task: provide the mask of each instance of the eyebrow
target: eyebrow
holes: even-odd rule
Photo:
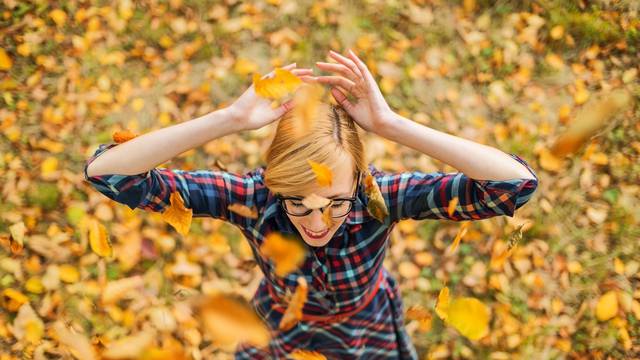
[[[349,195],[343,194],[339,194],[337,195],[330,196],[328,197],[324,197],[328,199],[343,198],[349,198]],[[297,195],[292,197],[296,197],[301,199],[304,199],[304,196],[303,196],[302,196]]]

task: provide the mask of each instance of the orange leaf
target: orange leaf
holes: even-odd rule
[[[286,310],[283,316],[279,325],[279,329],[285,331],[289,330],[299,322],[302,318],[303,313],[302,312],[305,303],[307,299],[308,290],[308,286],[305,277],[298,277],[297,279],[298,285]]]
[[[334,224],[334,220],[332,216],[331,215],[331,208],[332,207],[328,206],[324,209],[322,216],[322,219],[325,225],[329,228],[331,228]]]
[[[236,203],[228,205],[227,209],[241,216],[253,219],[257,219],[258,215],[257,208],[254,206],[250,208],[245,205],[239,203]]]
[[[288,356],[294,360],[326,360],[327,358],[319,352],[299,349],[297,349]]]
[[[444,286],[439,293],[435,308],[436,313],[441,319],[446,321],[448,313],[450,300],[449,295],[449,288]]]
[[[447,211],[449,216],[452,216],[459,201],[459,199],[457,196],[455,197],[449,201],[448,207]]]
[[[280,99],[294,91],[303,82],[295,75],[286,69],[276,68],[274,77],[262,79],[259,74],[253,74],[253,82],[256,94],[262,97],[272,99]]]
[[[116,131],[112,136],[114,142],[119,143],[123,143],[132,139],[138,136],[134,134],[130,131],[125,129],[126,130]]]
[[[332,186],[332,179],[333,175],[331,169],[326,165],[311,160],[307,160],[312,169],[316,177],[317,182],[321,186]]]
[[[170,206],[163,211],[162,218],[176,229],[176,231],[184,236],[188,234],[192,219],[193,210],[185,207],[183,199],[178,191],[171,193],[170,198]]]
[[[453,242],[449,249],[448,253],[453,253],[457,248],[463,236],[466,234],[471,223],[470,221],[466,221],[461,225]]]
[[[385,218],[389,215],[387,207],[381,192],[378,185],[373,176],[368,172],[364,180],[364,190],[368,198],[367,209],[370,214],[380,222],[383,223]]]
[[[89,235],[90,245],[93,252],[102,257],[111,257],[113,254],[113,250],[112,245],[109,239],[105,226],[96,219],[92,219],[91,224],[89,230]]]
[[[284,276],[291,272],[296,270],[302,263],[305,259],[306,253],[304,246],[296,239],[291,239],[285,238],[281,233],[273,232],[266,236],[264,241],[260,248],[261,253],[266,257],[272,260],[275,264],[275,273],[279,276]]]

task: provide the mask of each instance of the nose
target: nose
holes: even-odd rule
[[[321,229],[325,229],[327,227],[322,219],[322,209],[314,209],[308,216],[308,223],[307,228],[308,228],[313,231],[317,231]]]

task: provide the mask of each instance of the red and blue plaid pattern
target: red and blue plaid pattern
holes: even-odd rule
[[[263,181],[264,167],[259,167],[242,175],[212,170],[189,171],[158,168],[136,175],[107,175],[88,177],[86,171],[87,165],[103,152],[117,144],[101,144],[85,166],[85,180],[106,196],[129,207],[161,212],[168,206],[170,192],[179,191],[187,207],[192,208],[195,217],[207,216],[226,220],[237,226],[248,240],[258,264],[264,275],[251,303],[273,331],[273,339],[266,350],[241,345],[236,354],[237,359],[282,358],[295,349],[316,350],[334,359],[416,359],[417,355],[404,326],[403,307],[396,282],[382,266],[392,229],[401,219],[446,219],[455,221],[484,219],[501,215],[513,216],[515,211],[529,200],[537,187],[538,181],[533,169],[517,155],[508,154],[524,165],[536,179],[516,179],[499,181],[471,179],[462,173],[418,172],[386,173],[369,164],[369,169],[379,186],[390,213],[383,224],[371,217],[366,209],[368,199],[361,188],[351,212],[327,245],[323,247],[308,247],[308,254],[300,269],[284,277],[275,276],[272,262],[260,255],[259,248],[267,234],[274,231],[300,236],[286,214],[278,205],[275,195],[268,190]],[[304,314],[317,317],[337,315],[357,309],[382,270],[383,276],[381,286],[372,301],[355,315],[338,321],[302,321],[290,330],[282,332],[277,330],[285,303],[283,299],[295,290],[297,277],[304,276],[309,284],[309,296],[303,310]],[[232,202],[258,208],[258,219],[245,218],[226,209]],[[447,212],[449,201],[457,196],[459,201],[452,215]]]

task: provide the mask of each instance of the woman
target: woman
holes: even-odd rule
[[[101,145],[85,167],[85,179],[105,195],[132,208],[161,211],[168,207],[170,192],[178,191],[194,215],[221,218],[239,227],[251,245],[256,260],[265,276],[253,299],[253,306],[274,332],[268,348],[258,349],[242,344],[235,355],[237,359],[282,358],[296,349],[316,350],[331,359],[417,359],[416,352],[403,326],[403,307],[396,282],[382,266],[391,230],[398,221],[409,218],[422,219],[476,220],[501,215],[513,216],[516,209],[528,201],[537,187],[537,177],[527,163],[516,155],[428,128],[398,115],[390,109],[366,65],[351,50],[347,56],[329,52],[336,63],[317,62],[318,67],[335,75],[315,77],[310,69],[295,69],[295,63],[285,67],[305,81],[329,85],[339,107],[324,105],[327,115],[317,119],[312,136],[295,137],[291,118],[286,116],[293,103],[288,102],[273,110],[268,101],[256,96],[253,85],[228,107],[190,121],[145,134],[122,144]],[[277,132],[267,154],[267,164],[242,175],[210,170],[191,171],[173,170],[154,167],[183,152],[230,133],[264,126],[279,119]],[[363,146],[356,130],[356,123],[365,130],[412,148],[459,169],[458,173],[424,172],[385,173],[365,163]],[[308,246],[307,256],[300,269],[284,277],[275,276],[272,262],[261,256],[259,249],[266,235],[273,231],[300,236]],[[304,307],[302,321],[287,331],[276,330],[286,307],[285,294],[295,291],[297,276],[304,276],[309,284],[309,297]],[[367,201],[361,182],[367,172],[371,172],[381,191],[390,214],[380,223],[367,212]],[[300,200],[311,193],[330,198],[333,223],[330,227],[322,220],[322,209],[308,210]],[[332,186],[318,187],[307,160],[323,163],[331,168],[334,175]],[[226,209],[234,203],[258,207],[258,219],[245,218]],[[460,200],[450,216],[447,211],[449,201],[455,197]],[[347,100],[346,93],[353,95],[354,102]]]

